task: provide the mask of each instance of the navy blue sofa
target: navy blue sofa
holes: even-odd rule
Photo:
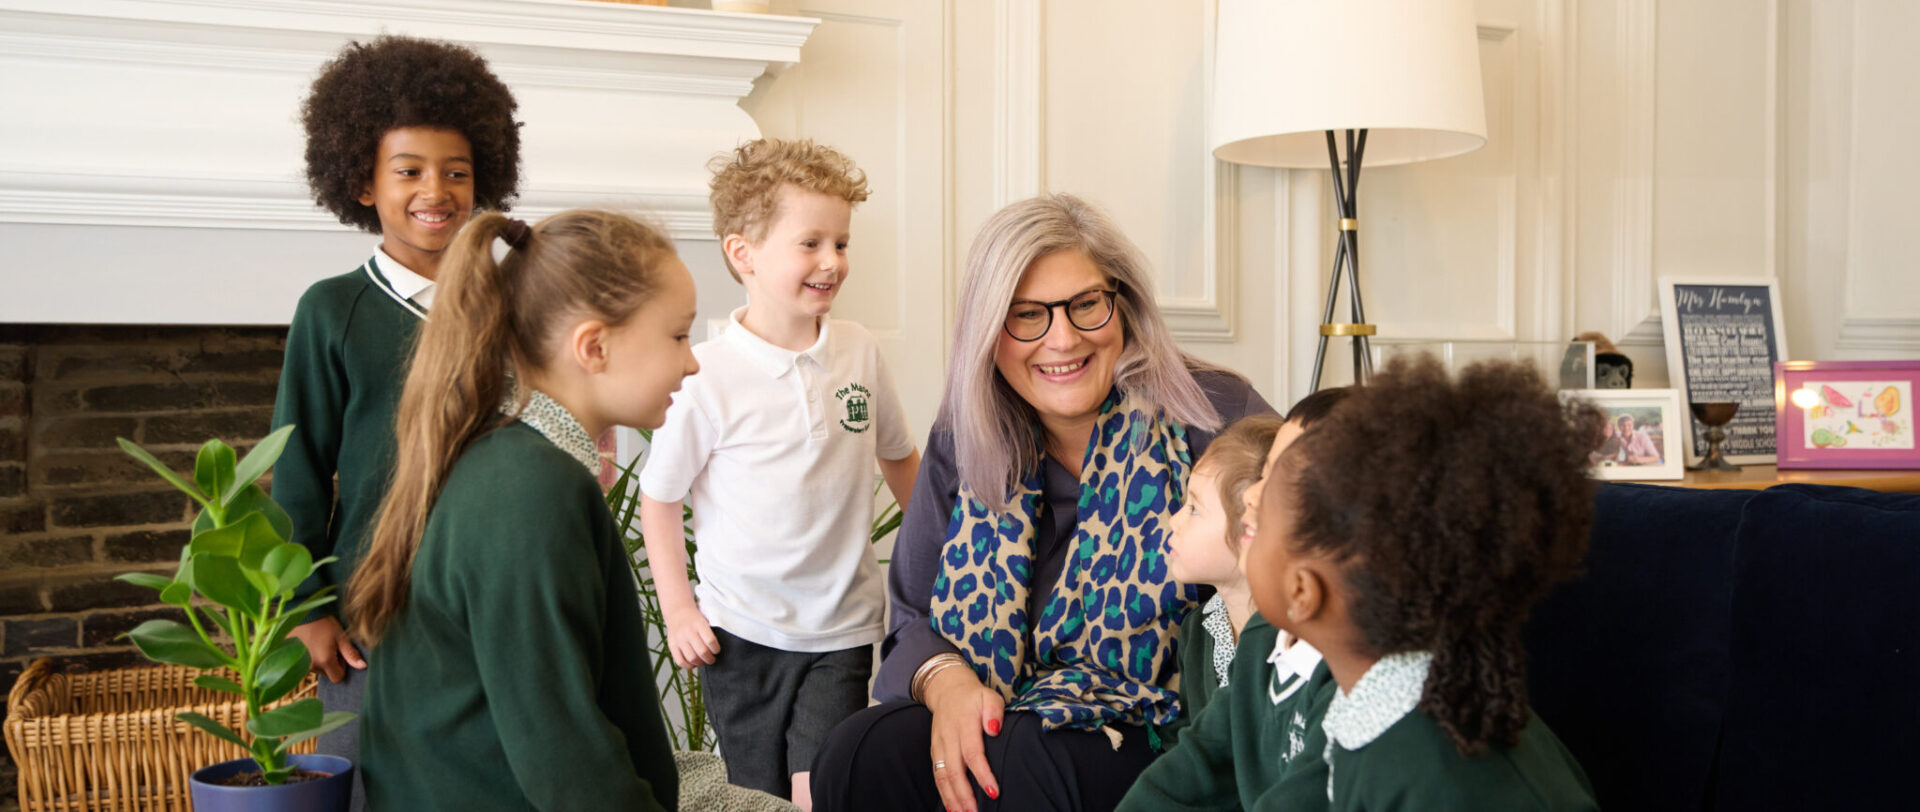
[[[1714,491],[1616,483],[1601,487],[1584,575],[1556,588],[1534,611],[1527,626],[1531,702],[1582,763],[1593,781],[1602,808],[1617,810],[1920,810],[1920,543],[1920,497],[1813,485],[1782,485],[1762,491]]]

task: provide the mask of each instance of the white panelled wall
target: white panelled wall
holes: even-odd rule
[[[1666,385],[1656,293],[1661,274],[1779,278],[1794,358],[1920,358],[1920,229],[1911,228],[1920,160],[1902,137],[1920,130],[1920,110],[1903,90],[1920,68],[1920,7],[1896,0],[1478,0],[1489,145],[1461,158],[1364,172],[1361,192],[1362,282],[1370,318],[1388,339],[1559,340],[1590,329],[1611,335],[1636,362],[1639,387]],[[999,205],[1039,191],[1070,191],[1108,209],[1160,270],[1160,292],[1189,351],[1242,371],[1280,407],[1306,393],[1333,244],[1326,172],[1233,167],[1213,162],[1204,151],[1214,3],[1083,0],[914,0],[896,3],[806,0],[775,3],[775,10],[824,18],[797,65],[746,102],[767,133],[808,135],[844,145],[876,176],[876,197],[856,215],[855,274],[840,311],[880,329],[918,424],[931,418],[952,321],[953,293],[974,228]],[[1341,382],[1349,355],[1337,342],[1330,350],[1329,381]]]
[[[852,277],[837,312],[871,326],[888,356],[918,432],[934,416],[966,251],[977,225],[1000,205],[1042,191],[1073,191],[1110,210],[1158,269],[1162,305],[1189,351],[1244,373],[1279,407],[1305,394],[1332,252],[1328,173],[1225,166],[1205,154],[1215,0],[775,0],[774,10],[821,23],[554,0],[277,1],[229,20],[184,0],[1,0],[0,95],[15,114],[0,124],[0,232],[14,261],[0,271],[0,321],[271,323],[284,319],[298,291],[371,243],[310,208],[299,180],[293,110],[314,67],[344,40],[387,30],[476,41],[521,96],[527,129],[525,213],[610,200],[664,211],[701,283],[702,316],[718,318],[743,298],[704,231],[701,156],[740,133],[812,137],[846,149],[872,176],[875,197],[856,212]],[[1666,383],[1655,283],[1662,274],[1778,278],[1791,352],[1802,359],[1920,358],[1920,229],[1911,228],[1920,159],[1907,142],[1920,124],[1909,86],[1920,70],[1920,4],[1901,0],[1477,0],[1489,144],[1461,158],[1365,171],[1361,190],[1362,288],[1384,339],[1556,340],[1599,329],[1635,358],[1641,387]],[[1346,347],[1335,343],[1329,379],[1345,375]]]

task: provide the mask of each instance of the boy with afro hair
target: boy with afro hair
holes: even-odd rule
[[[392,474],[396,409],[416,331],[433,301],[435,277],[453,236],[478,208],[505,211],[519,183],[519,123],[514,120],[517,102],[477,53],[455,44],[388,35],[369,43],[351,43],[323,68],[301,110],[306,136],[306,175],[315,201],[346,224],[382,237],[371,257],[346,274],[318,281],[302,296],[291,324],[272,426],[297,425],[275,469],[273,496],[293,520],[293,540],[306,546],[315,558],[338,557],[297,590],[298,600],[349,580]],[[358,710],[365,661],[337,616],[344,599],[320,608],[292,632],[308,649],[314,671],[325,674],[319,692],[330,710]],[[358,726],[349,725],[319,739],[320,752],[358,759]]]

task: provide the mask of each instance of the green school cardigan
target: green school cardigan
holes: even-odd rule
[[[456,462],[432,510],[413,565],[408,603],[378,646],[370,651],[361,754],[370,809],[579,809],[674,810],[678,803],[677,773],[661,713],[631,569],[598,483],[579,461],[518,420],[475,441]]]

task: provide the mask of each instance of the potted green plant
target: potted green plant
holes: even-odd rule
[[[205,670],[194,682],[199,688],[239,695],[246,703],[245,735],[199,713],[182,712],[176,718],[246,750],[250,757],[204,767],[192,774],[192,801],[199,812],[249,809],[296,810],[345,810],[350,799],[352,763],[341,757],[289,753],[292,746],[335,729],[355,718],[350,712],[326,713],[319,698],[307,698],[268,709],[298,687],[312,665],[306,647],[287,633],[311,610],[336,600],[331,586],[296,602],[294,589],[331,558],[315,561],[304,546],[287,541],[292,521],[256,482],[274,465],[294,427],[287,426],[262,439],[242,461],[228,444],[211,439],[198,450],[191,479],[177,473],[136,444],[120,437],[119,445],[202,506],[174,576],[129,572],[118,579],[158,590],[160,601],[184,610],[188,624],[159,619],[143,622],[128,635],[149,660]]]

